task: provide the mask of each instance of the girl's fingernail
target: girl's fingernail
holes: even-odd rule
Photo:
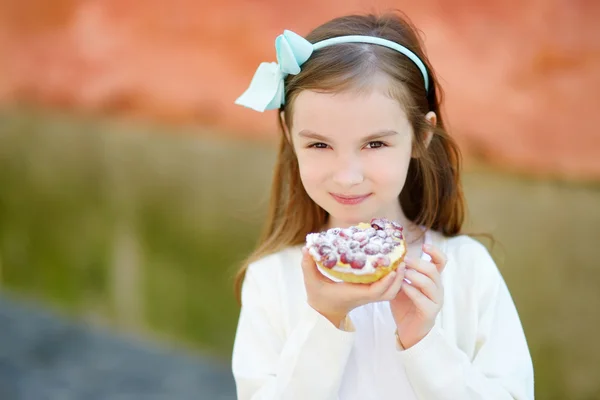
[[[429,251],[431,250],[431,246],[429,244],[425,244],[424,243],[423,248],[425,251]]]

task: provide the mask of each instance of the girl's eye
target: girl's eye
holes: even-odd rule
[[[369,148],[374,149],[379,148],[386,147],[386,144],[380,141],[371,141],[373,142],[369,142],[367,145]]]
[[[318,142],[320,143],[315,143],[311,144],[307,147],[311,148],[324,149],[325,149],[329,146],[327,144]]]
[[[378,141],[372,141],[367,144],[367,148],[372,149],[382,148],[387,146],[384,142]],[[308,146],[308,148],[325,149],[326,149],[330,147],[326,144],[321,142],[316,142],[318,143],[313,143]]]

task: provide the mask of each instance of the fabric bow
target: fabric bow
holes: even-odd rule
[[[260,64],[248,88],[234,103],[261,112],[267,110],[280,108],[285,102],[285,96],[284,79],[289,74],[295,75],[299,73],[301,65],[307,61],[313,52],[313,45],[308,41],[299,35],[286,29],[285,32],[277,37],[275,42],[277,62],[264,62]]]

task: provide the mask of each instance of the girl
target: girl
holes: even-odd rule
[[[459,174],[459,152],[442,119],[440,88],[413,27],[395,14],[382,16],[351,16],[335,19],[315,29],[305,38],[288,31],[276,38],[277,63],[261,63],[248,89],[235,103],[260,111],[278,109],[282,133],[265,234],[247,266],[239,272],[236,283],[243,302],[233,352],[232,366],[239,399],[358,399],[500,399],[533,399],[533,368],[524,333],[511,296],[492,258],[482,245],[462,233],[464,203]],[[320,273],[303,247],[306,234],[334,227],[345,227],[380,216],[403,224],[408,245],[405,277],[400,271],[370,285],[331,282]]]

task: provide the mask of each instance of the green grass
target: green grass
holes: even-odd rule
[[[255,143],[218,139],[197,128],[159,126],[21,109],[0,110],[0,281],[12,293],[37,299],[80,319],[176,343],[198,351],[215,353],[226,360],[230,355],[238,310],[233,297],[231,276],[254,245],[263,216],[274,158],[273,148]],[[596,339],[600,324],[600,291],[600,264],[597,260],[597,242],[600,238],[600,185],[593,183],[579,184],[539,179],[472,167],[465,174],[465,188],[469,204],[469,231],[492,233],[498,242],[492,251],[515,299],[524,325],[536,368],[536,398],[585,400],[600,397],[600,347]]]
[[[261,202],[270,179],[264,173],[273,162],[270,149],[250,144],[207,139],[202,132],[181,128],[171,130],[133,124],[93,120],[40,112],[11,111],[0,114],[0,261],[3,285],[12,290],[50,302],[74,316],[111,323],[126,329],[177,338],[194,346],[226,356],[230,349],[235,328],[237,308],[233,297],[231,278],[236,268],[254,245],[262,216]]]

